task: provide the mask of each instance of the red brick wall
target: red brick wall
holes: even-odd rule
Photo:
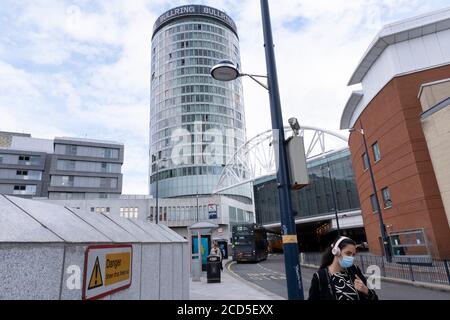
[[[431,245],[432,254],[436,258],[450,258],[450,232],[421,124],[420,117],[422,110],[418,96],[421,84],[448,78],[450,74],[450,65],[395,78],[384,87],[365,109],[355,124],[355,128],[359,129],[362,121],[366,138],[383,216],[386,226],[393,225],[387,229],[388,233],[408,229],[424,228],[427,238]],[[362,158],[364,151],[363,140],[359,133],[354,132],[350,135],[349,142],[367,237],[372,253],[381,254],[381,248],[379,243],[380,229],[377,215],[372,213],[370,198],[372,191],[369,171],[364,172]],[[392,208],[384,209],[381,191],[383,187],[389,187],[392,203]],[[376,142],[379,144],[381,159],[378,163],[374,163],[371,145]]]

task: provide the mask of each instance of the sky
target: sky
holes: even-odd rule
[[[188,4],[202,4],[215,7],[228,13],[236,21],[240,39],[242,68],[243,73],[266,74],[260,6],[259,0],[203,0],[191,1],[169,0],[0,0],[0,131],[26,132],[37,138],[74,137],[117,141],[125,144],[123,194],[148,194],[148,163],[150,84],[150,43],[153,25],[158,16],[172,7]],[[339,129],[340,117],[348,97],[358,86],[346,87],[350,77],[367,48],[383,25],[450,6],[449,0],[270,0],[270,6],[284,122],[291,117],[297,117],[301,124],[333,130]],[[260,86],[249,79],[243,79],[248,139],[271,127],[268,96]]]

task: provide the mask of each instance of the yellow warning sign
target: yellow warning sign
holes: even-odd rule
[[[282,238],[282,242],[285,243],[297,243],[297,236],[295,235],[283,235]]]
[[[103,286],[103,282],[101,270],[98,256],[97,255],[96,259],[92,273],[90,279],[88,289],[89,290]]]
[[[130,287],[132,280],[132,271],[133,249],[131,244],[121,244],[119,245],[102,245],[88,246],[85,253],[85,258],[84,275],[82,296],[83,300],[89,300],[98,299]]]
[[[130,277],[131,267],[130,260],[131,252],[120,252],[122,253],[106,254],[105,279],[105,285],[108,286],[121,281],[128,280]]]

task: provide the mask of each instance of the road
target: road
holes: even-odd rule
[[[286,280],[284,269],[284,259],[283,255],[270,255],[268,259],[259,263],[246,263],[232,264],[229,269],[242,278],[265,289],[282,297],[287,298]],[[446,292],[416,287],[411,285],[391,283],[392,282],[381,281],[381,290],[377,290],[378,297],[382,300],[450,300],[450,292]],[[309,268],[302,268],[302,275],[305,300],[308,296],[308,293],[312,277],[316,270]]]

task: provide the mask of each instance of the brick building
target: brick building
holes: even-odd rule
[[[379,218],[368,168],[368,160],[372,166],[382,215],[395,255],[431,256],[435,258],[450,258],[450,230],[428,145],[425,137],[422,118],[423,109],[419,97],[424,85],[450,78],[450,9],[446,9],[385,26],[376,37],[364,55],[351,78],[349,85],[361,84],[363,89],[352,93],[344,109],[341,120],[341,129],[357,129],[350,134],[349,142],[366,232],[371,252],[378,254],[382,253]],[[367,142],[369,154],[365,153],[361,128]],[[449,135],[442,134],[443,139],[448,139]],[[446,154],[450,153],[448,148]]]

